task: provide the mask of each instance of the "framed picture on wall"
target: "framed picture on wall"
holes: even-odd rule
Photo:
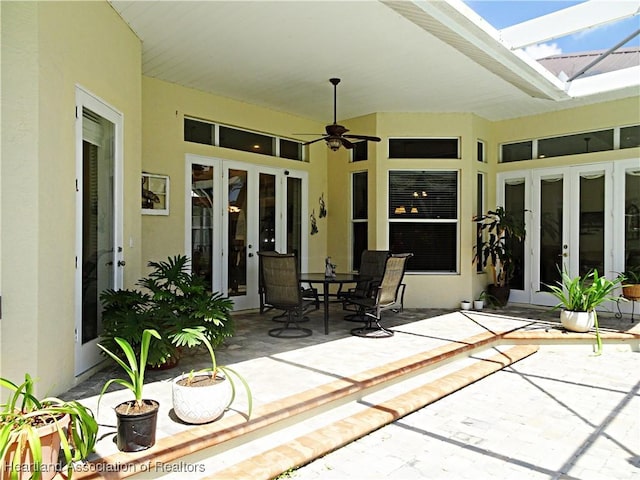
[[[141,202],[142,214],[155,215],[169,215],[169,194],[170,188],[169,177],[165,175],[142,173],[141,186]]]

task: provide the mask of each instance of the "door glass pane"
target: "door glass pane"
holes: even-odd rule
[[[300,268],[300,256],[302,245],[302,217],[301,213],[302,205],[302,182],[300,178],[287,177],[287,242],[286,249],[287,253],[295,253],[298,263],[298,268]]]
[[[192,164],[191,206],[192,224],[191,245],[192,272],[204,279],[208,289],[212,291],[212,251],[213,245],[212,241],[213,225],[212,219],[213,207],[213,167],[204,165]]]
[[[82,190],[83,194],[82,231],[82,327],[81,338],[83,344],[98,337],[101,331],[101,309],[99,299],[100,294],[104,289],[114,288],[114,208],[113,185],[114,155],[114,124],[85,108],[83,112],[83,167]]]
[[[246,267],[247,211],[247,171],[229,169],[228,194],[228,246],[229,250],[228,263],[228,293],[229,297],[236,296],[246,295],[246,284],[247,276]]]
[[[524,179],[517,179],[508,182],[505,186],[505,203],[504,207],[507,212],[512,215],[515,222],[523,227],[524,219],[525,208],[524,204],[525,196],[525,184]],[[510,288],[524,290],[524,258],[525,254],[524,247],[524,240],[509,238],[510,248],[513,253],[513,258],[514,270],[512,279],[510,283]]]
[[[625,180],[625,270],[640,269],[640,170],[632,171],[631,170],[626,173]]]
[[[259,251],[275,251],[275,245],[276,227],[275,222],[276,214],[275,210],[276,206],[276,177],[273,175],[261,173],[259,177]]]
[[[580,175],[579,214],[579,274],[583,275],[596,268],[601,275],[606,275],[604,268],[604,191],[605,181],[604,173]]]
[[[541,179],[540,190],[540,244],[539,257],[540,279],[541,283],[538,288],[542,291],[550,291],[545,285],[555,285],[560,279],[560,271],[563,267],[562,262],[563,258],[562,241],[563,209],[563,178],[557,178]]]

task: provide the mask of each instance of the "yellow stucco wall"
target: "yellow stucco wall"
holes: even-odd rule
[[[185,155],[191,154],[262,165],[269,167],[309,172],[309,212],[314,207],[318,214],[317,200],[326,189],[327,181],[327,150],[323,143],[314,144],[311,149],[309,162],[301,162],[270,156],[183,141],[183,120],[187,116],[270,134],[291,138],[298,132],[324,132],[324,125],[306,119],[195,90],[143,76],[143,143],[142,170],[151,173],[169,175],[171,184],[170,216],[142,216],[143,239],[143,263],[153,260],[160,260],[179,253],[185,253]],[[319,234],[309,237],[309,268],[315,270],[323,266],[328,232],[325,221],[318,220]],[[310,232],[306,224],[303,228],[303,234]]]
[[[74,381],[75,275],[75,164],[75,86],[80,85],[122,113],[124,118],[124,238],[131,238],[134,247],[124,253],[128,266],[125,272],[126,283],[138,277],[140,260],[139,180],[141,141],[141,46],[139,40],[106,2],[2,2],[3,133],[2,156],[2,187],[3,205],[10,201],[12,208],[2,210],[2,245],[3,307],[0,374],[19,381],[26,371],[38,376],[38,392],[57,393],[71,387]]]

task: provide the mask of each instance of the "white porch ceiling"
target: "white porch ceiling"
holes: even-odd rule
[[[331,77],[340,77],[342,81],[338,88],[338,119],[347,119],[375,112],[471,112],[491,120],[506,119],[638,95],[638,84],[623,83],[619,89],[571,99],[563,84],[520,50],[512,51],[500,38],[500,33],[458,0],[443,1],[331,1],[309,0],[285,1],[111,1],[112,6],[143,42],[142,70],[144,75],[196,89],[327,123],[331,121],[333,112]]]

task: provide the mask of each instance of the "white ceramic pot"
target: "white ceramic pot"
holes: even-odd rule
[[[460,306],[461,310],[470,310],[471,308],[471,302],[467,301],[461,301]]]
[[[187,423],[194,424],[202,424],[211,422],[221,416],[224,411],[230,404],[232,393],[230,382],[222,376],[219,372],[214,383],[198,386],[184,386],[177,383],[186,378],[191,374],[184,374],[174,379],[172,385],[172,395],[174,412],[179,419]],[[205,376],[211,380],[211,374],[196,373],[195,376]]]
[[[484,301],[482,300],[474,300],[473,305],[474,310],[482,310],[484,305]]]
[[[566,329],[570,331],[583,333],[588,332],[593,328],[595,322],[594,313],[593,311],[586,312],[562,310],[560,316],[562,326]]]

